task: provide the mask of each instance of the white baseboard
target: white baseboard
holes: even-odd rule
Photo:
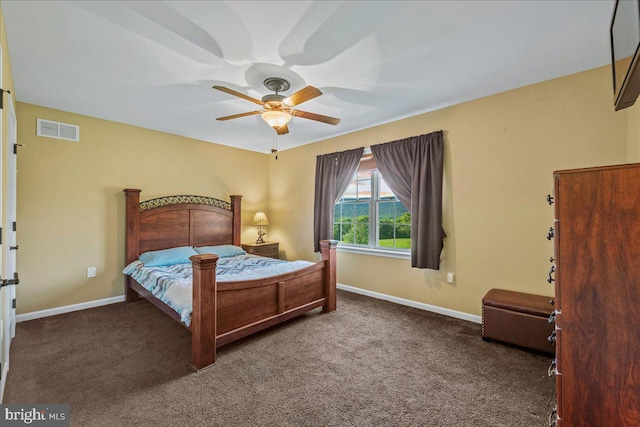
[[[16,321],[19,322],[31,320],[65,313],[87,309],[126,301],[125,300],[125,295],[113,297],[65,306],[22,314],[16,316]]]
[[[411,307],[444,315],[476,323],[481,324],[482,320],[481,316],[473,315],[441,307],[418,302],[393,296],[376,292],[350,286],[341,284],[337,284],[337,288],[343,290],[395,303]]]
[[[444,315],[476,323],[481,324],[482,321],[481,316],[474,315],[441,307],[414,301],[393,296],[376,292],[341,284],[337,284],[337,288],[342,290],[367,296],[411,307]],[[71,305],[17,315],[15,320],[18,322],[26,321],[51,316],[100,306],[117,303],[125,301],[125,295]]]

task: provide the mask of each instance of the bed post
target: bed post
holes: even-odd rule
[[[139,203],[141,189],[125,189],[126,209],[126,265],[138,259],[139,253],[139,218],[140,214]],[[138,293],[130,287],[129,282],[131,280],[129,276],[125,276],[125,292],[126,302],[133,302],[138,300]]]
[[[241,246],[241,205],[242,195],[232,195],[230,196],[233,215],[233,219],[232,226],[233,224],[232,240],[233,240],[232,244],[237,246]]]
[[[193,296],[191,322],[192,342],[192,365],[199,370],[215,363],[216,357],[217,309],[217,287],[215,270],[218,259],[218,255],[208,254],[190,256],[193,269]]]
[[[322,258],[325,262],[324,273],[325,293],[326,297],[326,303],[323,307],[322,312],[324,313],[336,310],[336,250],[338,241],[334,240],[322,240],[320,243],[320,250]]]

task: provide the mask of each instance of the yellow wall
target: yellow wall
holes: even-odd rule
[[[18,165],[18,238],[20,246],[18,265],[21,281],[18,291],[18,314],[116,296],[123,294],[124,241],[124,188],[141,188],[143,200],[170,194],[193,194],[210,196],[227,200],[230,194],[243,194],[243,224],[248,225],[257,209],[268,213],[268,155],[261,154],[117,123],[18,102],[18,141],[26,146],[20,150]],[[80,126],[80,143],[36,136],[36,117]],[[97,278],[86,279],[86,267],[97,266]],[[253,238],[255,228],[247,226],[245,240]]]
[[[552,208],[545,203],[545,196],[553,190],[552,172],[556,170],[627,162],[627,113],[612,111],[610,67],[596,69],[522,88],[380,126],[282,152],[277,160],[270,158],[269,183],[271,238],[278,240],[289,258],[313,259],[312,236],[315,157],[321,154],[390,141],[443,129],[445,142],[444,169],[443,224],[447,237],[440,271],[411,269],[409,261],[341,252],[338,257],[338,281],[343,284],[477,315],[481,312],[481,298],[490,288],[501,288],[551,296],[554,290],[545,280],[554,246],[544,237],[553,222]],[[447,271],[456,272],[457,281],[453,286],[445,282]]]

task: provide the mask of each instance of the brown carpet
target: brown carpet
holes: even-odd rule
[[[554,400],[554,381],[545,374],[551,358],[498,344],[481,341],[479,325],[346,292],[338,291],[338,311],[326,315],[315,312],[219,349],[217,365],[196,373],[190,369],[190,332],[146,302],[123,303],[19,323],[11,352],[11,365],[3,403],[70,403],[72,426],[444,426],[539,427],[545,425]]]

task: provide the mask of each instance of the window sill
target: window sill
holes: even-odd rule
[[[411,259],[411,255],[410,251],[387,250],[383,249],[364,247],[346,246],[348,245],[338,244],[337,251],[340,252],[353,253],[367,255],[387,257],[393,258],[404,259]]]

